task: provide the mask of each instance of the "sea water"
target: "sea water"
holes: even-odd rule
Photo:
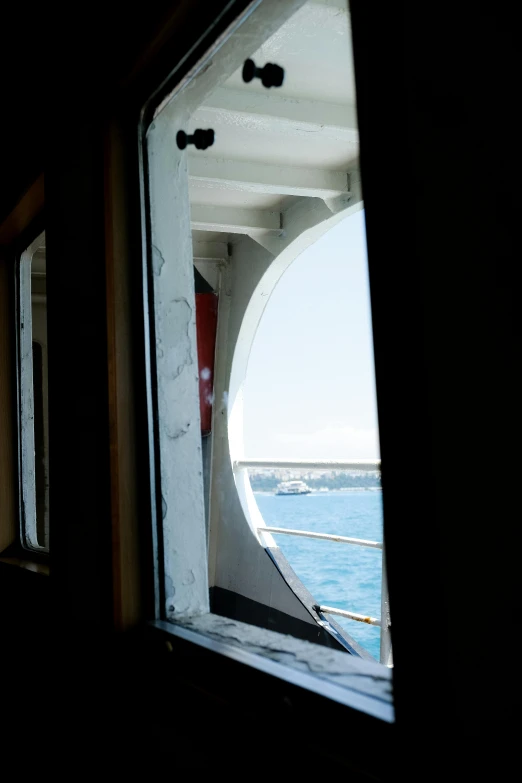
[[[304,538],[282,534],[273,534],[276,542],[299,578],[318,603],[379,618],[381,613],[382,550],[343,543]],[[382,542],[382,493],[380,489],[352,489],[344,491],[314,492],[308,495],[279,496],[255,492],[256,501],[266,524],[272,526],[339,535]],[[329,619],[334,620],[346,630],[351,637],[368,651],[375,659],[379,660],[380,628],[329,614]]]

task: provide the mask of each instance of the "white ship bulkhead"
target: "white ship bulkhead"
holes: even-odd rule
[[[204,445],[210,472],[208,479],[207,526],[209,557],[209,583],[212,611],[366,656],[364,652],[337,624],[328,622],[313,609],[315,601],[292,570],[270,534],[258,534],[264,524],[250,486],[247,469],[232,469],[235,462],[245,457],[243,441],[242,392],[251,344],[270,293],[289,264],[304,250],[335,225],[363,207],[358,170],[358,141],[349,13],[343,0],[285,3],[288,21],[281,26],[281,4],[264,2],[258,11],[266,16],[221,58],[192,82],[193,95],[200,93],[203,100],[190,119],[189,128],[213,128],[216,142],[205,151],[189,149],[188,173],[194,265],[219,297],[215,364],[212,436]],[[258,63],[282,62],[286,78],[281,88],[265,89],[257,79],[245,85],[240,69],[246,56]],[[254,40],[259,43],[254,53],[251,48]]]

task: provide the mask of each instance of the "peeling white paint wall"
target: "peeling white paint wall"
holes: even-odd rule
[[[161,492],[166,589],[166,616],[172,618],[186,617],[205,613],[209,609],[201,444],[194,283],[186,155],[177,148],[169,114],[165,112],[156,119],[149,131],[147,140],[149,161],[152,247],[160,452]]]
[[[187,165],[187,152],[178,150],[176,140],[177,130],[193,131],[190,118],[208,94],[237,70],[248,56],[303,4],[304,0],[288,0],[283,5],[277,0],[264,0],[254,16],[247,16],[232,36],[224,35],[213,54],[203,58],[179,89],[174,91],[157,110],[147,135],[153,266],[161,481],[166,590],[166,617],[177,618],[205,613],[209,609],[207,552],[202,469],[194,284]]]

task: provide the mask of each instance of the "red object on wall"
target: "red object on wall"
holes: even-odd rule
[[[201,430],[202,434],[208,434],[211,430],[213,395],[215,346],[216,341],[217,323],[218,297],[213,293],[196,293],[196,321],[200,406]]]

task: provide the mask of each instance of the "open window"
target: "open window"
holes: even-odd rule
[[[148,240],[147,269],[150,347],[149,421],[156,445],[151,484],[155,486],[157,617],[217,639],[240,638],[248,649],[280,651],[282,659],[311,655],[333,656],[335,667],[369,666],[383,686],[377,698],[391,720],[390,670],[380,666],[313,600],[266,530],[251,491],[243,434],[243,384],[253,337],[269,296],[284,271],[296,257],[336,225],[363,208],[358,165],[358,142],[348,6],[340,1],[265,0],[237,20],[170,95],[149,112],[150,121],[142,128],[144,149],[144,214]],[[203,317],[203,301],[218,318]]]

